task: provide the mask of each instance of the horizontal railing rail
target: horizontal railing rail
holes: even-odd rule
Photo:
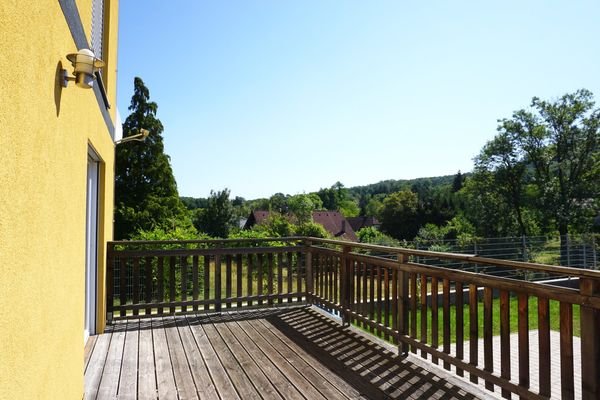
[[[506,399],[515,394],[523,398],[575,397],[600,398],[600,272],[581,269],[494,259],[471,255],[387,247],[326,239],[292,237],[288,238],[260,239],[142,242],[110,242],[108,246],[107,297],[109,319],[246,308],[312,304],[341,316],[343,321],[398,345],[399,352],[424,358],[475,383],[482,382],[488,390],[497,391]],[[571,287],[558,287],[548,283],[526,281],[526,273],[532,271],[548,277],[561,277],[571,281]],[[482,273],[498,266],[515,271],[508,277]],[[551,388],[555,374],[560,376],[560,393],[552,393]],[[420,263],[424,258],[440,260],[435,266]],[[552,353],[557,355],[559,367],[553,366]],[[582,344],[578,353],[573,345],[578,341]],[[469,268],[455,268],[457,263]]]

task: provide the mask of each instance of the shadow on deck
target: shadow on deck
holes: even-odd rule
[[[109,327],[106,333],[93,337],[86,348],[85,399],[252,399],[354,399],[358,398],[381,399],[476,399],[475,395],[437,375],[397,355],[309,307],[216,314],[208,314],[121,321]]]

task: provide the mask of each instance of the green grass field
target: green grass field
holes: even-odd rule
[[[538,329],[538,306],[537,298],[529,298],[529,330]],[[550,325],[550,330],[559,331],[559,301],[549,301]],[[509,314],[510,318],[510,332],[517,332],[518,328],[518,299],[515,297],[511,297]],[[494,299],[492,307],[492,325],[493,335],[500,335],[500,304],[499,299]],[[574,336],[580,336],[580,306],[573,305],[573,330]],[[450,306],[450,336],[453,343],[456,341],[456,307]],[[464,329],[464,340],[468,340],[470,328],[469,307],[467,303],[463,309]],[[483,319],[484,315],[483,302],[478,302],[478,334],[479,338],[483,338]],[[443,311],[441,305],[438,310],[438,335],[440,344],[443,337]],[[432,331],[431,327],[432,317],[431,308],[428,308],[427,316],[428,336],[427,341],[431,343]],[[416,325],[417,337],[420,338],[421,332],[421,311],[417,309],[417,321]],[[356,325],[367,331],[371,329],[358,323]],[[410,321],[411,319],[409,315],[409,332],[411,332]],[[383,322],[383,316],[380,321]]]

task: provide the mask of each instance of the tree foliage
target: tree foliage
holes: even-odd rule
[[[163,125],[156,116],[158,105],[151,101],[149,91],[141,79],[136,77],[134,81],[134,91],[129,108],[131,112],[123,125],[124,137],[139,133],[142,128],[150,132],[144,143],[133,141],[116,146],[115,175],[115,239],[128,239],[138,230],[150,231],[156,229],[173,229],[178,227],[187,228],[191,226],[190,216],[178,195],[176,183],[172,171],[169,157],[165,154],[162,135]]]
[[[198,231],[202,232],[212,237],[227,238],[233,226],[235,226],[234,210],[229,198],[230,191],[227,189],[217,192],[211,191],[208,199],[206,208],[197,210],[194,220],[194,225]]]
[[[404,190],[399,192],[393,193],[386,197],[383,202],[383,208],[381,214],[381,227],[382,231],[397,239],[401,239],[412,240],[417,233],[418,229],[417,212],[418,200],[418,196],[414,193],[408,190]]]

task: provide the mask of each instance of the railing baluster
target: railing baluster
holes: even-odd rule
[[[383,324],[387,329],[390,325],[390,285],[389,272],[389,268],[385,267],[383,269],[383,280],[384,288],[383,297],[384,295],[382,307],[383,305]],[[386,331],[384,335],[384,340],[389,340],[389,336]]]
[[[313,286],[314,282],[313,267],[313,258],[314,254],[311,248],[311,242],[306,240],[306,250],[305,273],[305,277],[306,287],[305,285],[306,299],[308,304],[313,304],[313,295],[314,291]]]
[[[214,293],[215,307],[215,311],[220,312],[222,303],[222,282],[221,278],[222,274],[221,255],[217,254],[215,257],[215,272]]]
[[[369,286],[370,291],[369,296],[370,300],[369,305],[369,319],[373,321],[375,318],[375,267],[370,264],[368,266],[369,270],[370,288]],[[373,333],[375,332],[375,328],[371,324],[370,328],[370,332]]]
[[[431,282],[431,316],[431,345],[434,349],[438,349],[438,340],[439,332],[438,319],[439,315],[438,310],[438,296],[439,292],[438,283],[438,277],[432,277]],[[438,359],[436,356],[432,356],[432,362],[438,365]]]
[[[145,284],[145,300],[146,304],[151,304],[153,296],[152,279],[152,265],[153,257],[146,257],[144,266]],[[144,310],[146,315],[150,315],[152,312],[152,307],[148,307]]]
[[[478,365],[478,301],[477,285],[469,284],[469,316],[470,320],[469,327],[469,346],[470,350],[469,355],[469,364],[476,366]],[[470,381],[474,383],[478,383],[478,377],[474,373],[470,373]]]
[[[181,256],[183,257],[180,257],[181,291],[181,301],[183,302],[187,301],[187,287],[188,289],[187,280],[187,257],[185,256]],[[181,309],[182,313],[187,311],[187,306],[183,305],[182,304]]]
[[[507,380],[511,380],[511,359],[510,336],[510,296],[509,292],[505,290],[500,290],[500,340],[501,346],[500,350],[501,360],[501,377]],[[511,392],[503,387],[501,391],[502,397],[511,398]]]
[[[287,302],[293,302],[293,298],[289,295],[293,292],[292,282],[293,272],[293,257],[291,252],[288,252],[286,256],[287,261],[286,265],[287,265]],[[322,294],[322,289],[321,292]]]
[[[600,398],[600,310],[585,305],[581,305],[580,310],[581,342],[581,349],[582,359],[581,363],[582,377],[582,395],[583,399],[596,399]],[[579,288],[582,295],[596,297],[600,296],[600,281],[587,278],[580,280]]]
[[[281,295],[283,291],[283,256],[280,252],[277,256],[277,292],[281,297]],[[283,298],[279,297],[278,301],[278,305],[279,304],[283,303]]]
[[[359,263],[361,268],[362,280],[362,301],[363,303],[361,309],[361,314],[366,317],[368,317],[368,304],[369,306],[368,297],[368,273],[367,264],[363,262]],[[363,321],[362,327],[365,329],[369,326],[367,323]]]
[[[338,273],[340,266],[340,259],[336,257],[333,267],[333,295],[332,302],[335,304],[339,304],[339,273]]]
[[[170,261],[169,278],[169,299],[172,304],[176,301],[176,261],[175,256],[169,256]],[[169,313],[174,314],[176,310],[175,306],[171,306]]]
[[[541,396],[550,397],[551,393],[551,349],[550,326],[549,303],[548,298],[538,297],[538,338],[539,342],[538,351],[539,379],[539,393]]]
[[[493,374],[493,325],[493,290],[489,287],[484,287],[483,302],[484,306],[483,313],[483,319],[484,327],[483,325],[484,349],[484,370]],[[486,389],[493,391],[494,389],[494,384],[486,379],[485,383]]]
[[[421,278],[420,282],[421,286],[420,317],[421,321],[421,341],[424,345],[428,342],[427,337],[428,339],[427,324],[428,326],[427,317],[428,312],[427,293],[427,289],[428,279],[425,274],[421,274]],[[427,358],[427,353],[423,348],[421,351],[421,358]]]
[[[139,289],[140,285],[140,280],[139,267],[140,269],[139,261],[140,261],[139,257],[133,257],[133,265],[132,288],[133,293],[132,304],[135,305],[140,303]],[[133,315],[136,316],[139,314],[138,309],[133,309]]]
[[[192,300],[197,301],[199,297],[199,269],[198,256],[194,255],[192,259]],[[194,303],[193,307],[193,311],[198,311],[198,305]]]
[[[164,257],[158,257],[157,264],[158,262],[157,269],[157,299],[158,303],[163,303],[165,298],[164,287],[164,277],[165,279],[164,270]],[[164,315],[164,307],[158,307],[158,315]]]
[[[108,322],[110,322],[112,318],[114,303],[114,287],[115,285],[114,278],[115,258],[113,254],[115,245],[112,243],[107,243],[107,257],[106,280],[106,309]]]
[[[243,280],[242,282],[243,274],[243,259],[241,254],[237,254],[236,257],[236,279],[237,283],[236,288],[236,295],[238,299],[243,297]],[[243,301],[239,300],[237,302],[237,307],[242,307],[242,302]]]
[[[382,277],[382,267],[378,266],[376,268],[376,281],[377,291],[375,307],[376,307],[376,315],[378,326],[377,324],[377,336],[381,338],[382,332],[380,326],[379,326],[382,322],[382,316],[383,306],[382,302],[383,298],[382,293],[382,286],[383,282]]]
[[[269,306],[273,306],[273,297],[272,299],[273,291],[273,266],[274,268],[273,261],[273,255],[274,254],[270,253],[266,256],[268,256],[268,275],[267,273],[268,279],[267,285],[268,295],[268,302]]]
[[[450,309],[450,283],[448,279],[443,279],[443,352],[450,355],[450,336],[451,332]],[[446,361],[444,361],[443,366],[446,370],[450,370],[450,364]]]
[[[303,269],[303,259],[302,255],[300,252],[296,253],[297,265],[296,271],[297,275],[297,300],[298,302],[302,302],[302,291]]]
[[[228,300],[226,302],[226,306],[227,308],[231,308],[232,304],[230,299],[232,298],[232,257],[229,253],[226,256],[226,263],[225,292],[225,296]],[[272,254],[269,255],[272,256]]]
[[[208,255],[204,255],[204,265],[203,292],[203,300],[206,301],[210,299],[210,268],[211,262],[210,264],[211,257]],[[206,303],[204,305],[204,310],[207,311],[210,309],[210,304]]]
[[[247,295],[248,297],[252,296],[253,290],[253,254],[248,254],[247,257]],[[246,305],[251,306],[252,304],[252,300],[248,300]]]
[[[464,296],[463,286],[462,282],[457,281],[455,284],[455,309],[456,311],[455,315],[456,333],[456,357],[459,361],[464,359]],[[464,371],[458,367],[456,370],[457,375],[463,377],[464,375]]]
[[[257,295],[259,296],[258,304],[259,306],[263,304],[263,302],[262,298],[260,298],[263,294],[264,264],[264,260],[263,256],[265,256],[261,253],[257,255]]]
[[[410,330],[410,334],[411,338],[416,339],[417,337],[417,278],[417,274],[411,271],[410,276]],[[417,350],[415,345],[411,345],[411,352],[416,354]]]
[[[127,302],[127,283],[126,279],[127,269],[127,259],[123,258],[119,258],[120,263],[119,264],[119,298],[120,306],[125,306]],[[125,316],[126,314],[125,309],[120,309],[120,316]]]
[[[560,302],[560,351],[561,387],[561,398],[565,400],[574,399],[574,379],[573,356],[573,313],[572,304],[564,302]]]
[[[346,262],[348,266],[346,268],[348,272],[348,276],[346,278],[346,284],[348,285],[348,289],[346,291],[349,300],[347,306],[348,309],[353,310],[355,309],[355,305],[356,299],[354,295],[355,291],[354,284],[355,275],[354,273],[354,269],[356,266],[356,262],[348,258]],[[353,317],[350,317],[349,323],[353,323],[357,320]],[[337,259],[334,267],[337,268]],[[348,248],[348,253],[350,250]]]
[[[529,350],[529,315],[528,298],[527,294],[519,293],[518,298],[518,330],[519,352],[519,385],[528,389],[530,385],[530,373]]]

